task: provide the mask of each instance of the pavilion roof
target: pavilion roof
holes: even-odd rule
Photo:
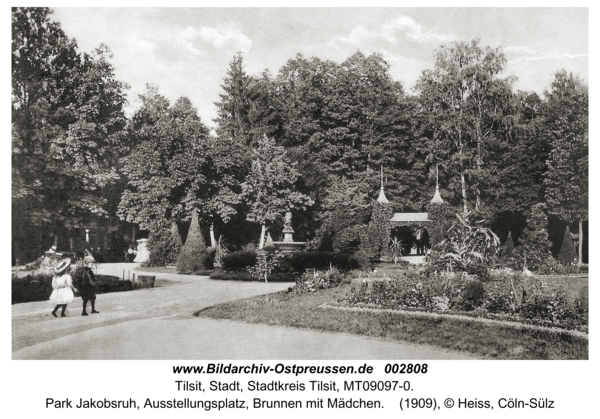
[[[393,217],[390,220],[390,222],[431,222],[428,217],[428,213],[395,213]]]
[[[440,187],[436,186],[436,190],[433,199],[429,202],[434,203],[442,203],[444,202],[439,192],[439,188]]]

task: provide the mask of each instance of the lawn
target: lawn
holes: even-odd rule
[[[558,332],[541,329],[520,329],[505,325],[461,320],[442,316],[426,318],[385,311],[345,310],[319,307],[324,304],[335,303],[349,291],[349,285],[345,284],[339,287],[308,294],[278,293],[267,296],[236,301],[207,308],[197,312],[196,316],[245,322],[311,329],[327,332],[348,333],[372,338],[432,345],[442,348],[470,353],[488,359],[588,359],[588,340],[565,332]]]

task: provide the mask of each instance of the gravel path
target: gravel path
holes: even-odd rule
[[[37,302],[12,305],[12,359],[69,359],[214,360],[234,359],[253,360],[286,359],[291,360],[366,359],[398,359],[409,360],[432,359],[476,359],[468,355],[424,345],[385,341],[344,334],[335,334],[299,329],[193,317],[193,312],[206,307],[238,299],[262,295],[287,289],[291,283],[268,283],[224,281],[211,280],[205,276],[178,275],[174,273],[157,273],[156,288],[98,295],[96,308],[101,313],[81,317],[81,300],[77,299],[67,307],[67,318],[55,318],[50,315],[53,306],[48,302]],[[122,276],[124,269],[140,274],[145,274],[137,269],[138,264],[99,264],[98,273]]]

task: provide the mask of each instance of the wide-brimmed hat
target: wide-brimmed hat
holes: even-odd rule
[[[62,260],[54,267],[54,272],[57,274],[62,272],[71,264],[71,260],[70,258],[66,258]]]

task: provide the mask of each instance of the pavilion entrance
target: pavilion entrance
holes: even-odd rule
[[[417,255],[419,256],[428,254],[430,249],[429,233],[428,230],[418,226],[409,226],[405,225],[401,226],[395,226],[393,225],[389,236],[393,239],[395,237],[402,242],[402,256]]]

